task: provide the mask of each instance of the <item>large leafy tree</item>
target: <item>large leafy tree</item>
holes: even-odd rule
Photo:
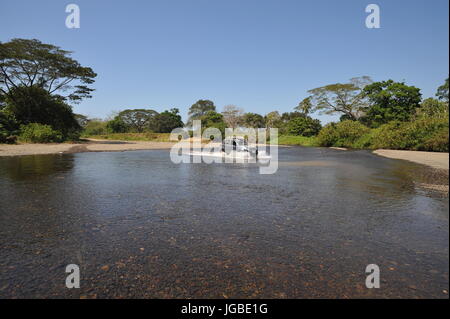
[[[209,111],[199,118],[200,121],[201,119],[202,126],[202,130],[204,130],[207,128],[216,128],[220,130],[222,134],[223,137],[225,133],[226,124],[223,118],[223,115],[214,111]]]
[[[89,87],[94,81],[96,75],[91,68],[81,66],[79,62],[75,60],[71,57],[71,53],[51,44],[47,44],[35,39],[31,40],[25,39],[14,39],[8,42],[0,43],[0,92],[13,98],[11,91],[20,87],[32,87],[37,86],[45,90],[47,93],[60,96],[62,99],[73,102],[78,102],[84,98],[89,98],[93,89]]]
[[[286,133],[293,135],[310,136],[314,136],[318,134],[322,127],[320,121],[316,119],[312,119],[311,117],[305,115],[303,116],[294,118],[289,121],[286,126]]]
[[[340,83],[332,84],[316,88],[308,91],[311,95],[310,99],[307,103],[311,103],[310,111],[318,111],[324,114],[339,114],[344,115],[353,120],[357,120],[363,115],[363,111],[367,105],[365,97],[362,93],[362,89],[372,81],[370,77],[365,76],[361,77],[353,78],[347,83]]]
[[[281,121],[281,117],[278,111],[274,111],[270,112],[264,116],[264,120],[266,125],[266,128],[278,128],[280,127],[282,123]]]
[[[127,109],[121,112],[116,116],[121,121],[133,131],[138,132],[142,132],[149,127],[150,124],[158,113],[156,111],[149,109]]]
[[[38,123],[48,125],[62,133],[65,138],[71,134],[81,129],[81,128],[74,115],[71,107],[62,98],[54,97],[44,89],[38,86],[34,86],[28,87],[24,86],[20,86],[12,89],[6,97],[6,106],[3,110],[7,113],[12,114],[19,124],[23,124]]]
[[[264,128],[265,126],[265,121],[263,116],[259,114],[255,113],[245,113],[243,117],[243,122],[244,126],[251,128]]]
[[[285,124],[289,122],[290,120],[301,117],[301,118],[305,117],[305,114],[297,111],[293,111],[295,112],[286,112],[282,113],[281,118],[282,123]]]
[[[189,108],[188,117],[189,115],[188,124],[191,125],[193,120],[197,120],[199,119],[207,113],[211,111],[216,111],[216,108],[213,102],[209,100],[199,100],[196,102]]]
[[[364,96],[368,98],[370,104],[365,111],[365,115],[363,121],[371,126],[376,127],[394,120],[399,121],[407,121],[416,113],[416,109],[420,107],[421,97],[420,89],[413,86],[409,86],[402,82],[395,82],[392,80],[388,80],[389,81],[375,82],[365,87],[363,91]]]
[[[170,133],[174,129],[179,128],[184,126],[180,115],[179,114],[179,109],[174,108],[169,111],[165,111],[160,113],[156,115],[150,123],[150,129],[156,132],[163,133]]]

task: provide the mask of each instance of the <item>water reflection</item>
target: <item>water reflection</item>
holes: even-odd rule
[[[30,180],[35,180],[57,173],[63,173],[72,169],[74,165],[73,154],[57,155],[50,154],[48,155],[32,155],[24,156],[6,157],[0,158],[0,178],[8,178],[15,181]]]

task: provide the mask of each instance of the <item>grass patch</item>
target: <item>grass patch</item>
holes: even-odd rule
[[[314,146],[318,146],[317,140],[316,137],[293,136],[291,135],[282,135],[277,138],[279,139],[272,142],[270,143],[272,144],[285,145],[291,145],[306,146],[310,147]]]
[[[143,141],[166,142],[170,142],[170,133],[108,133],[110,134],[90,135],[84,135],[83,137],[87,138],[100,139],[112,140],[129,141]]]

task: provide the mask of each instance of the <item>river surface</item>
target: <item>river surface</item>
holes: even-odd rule
[[[29,156],[0,158],[0,298],[59,298],[347,298],[448,298],[449,246],[449,203],[447,195],[431,191],[420,185],[443,182],[425,167],[408,162],[383,158],[364,151],[341,151],[328,149],[291,147],[279,149],[279,169],[275,175],[260,175],[257,164],[173,164],[167,150]],[[65,288],[67,264],[78,264],[81,274],[80,289]],[[380,289],[366,289],[366,267],[369,263],[380,266]]]

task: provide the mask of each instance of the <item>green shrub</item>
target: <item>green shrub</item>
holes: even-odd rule
[[[354,148],[356,143],[361,137],[370,132],[370,129],[362,124],[356,121],[347,120],[337,123],[331,123],[326,125],[320,132],[317,138],[318,144],[321,146],[326,146],[345,147]]]
[[[5,102],[5,111],[12,115],[19,124],[23,125],[27,125],[31,123],[38,123],[51,126],[55,130],[61,133],[64,139],[68,139],[70,135],[72,139],[76,131],[80,131],[81,127],[76,119],[71,106],[66,103],[57,95],[53,96],[38,85],[35,85],[30,87],[20,86],[13,88],[10,93],[6,96]]]
[[[313,119],[308,116],[303,116],[301,117],[297,117],[292,119],[287,123],[286,128],[288,135],[298,135],[308,137],[314,136],[318,134],[321,129],[321,125],[319,120]]]
[[[338,138],[337,134],[336,123],[330,123],[326,125],[325,125],[319,133],[317,137],[318,144],[321,146],[327,147],[334,146]]]
[[[49,125],[45,125],[37,123],[29,123],[31,124],[21,126],[20,131],[21,131],[20,138],[22,141],[36,143],[42,143],[61,142],[63,139],[61,132],[55,130]]]
[[[77,141],[80,139],[81,135],[81,131],[77,129],[71,129],[66,131],[65,135],[63,135],[63,139],[66,141]]]
[[[110,133],[124,133],[128,131],[129,129],[129,127],[120,119],[121,118],[116,116],[115,118],[107,122],[106,127],[107,131]]]
[[[372,149],[374,148],[373,145],[374,134],[376,130],[374,128],[367,133],[363,135],[358,139],[355,141],[353,147],[359,149]]]
[[[438,131],[432,136],[424,140],[424,141],[421,146],[421,149],[426,151],[445,152],[449,152],[449,133],[448,129],[443,129],[439,131]]]
[[[404,150],[442,151],[446,149],[448,150],[448,130],[449,126],[448,119],[430,118],[420,118],[410,122],[400,122],[396,121],[385,124],[374,130],[371,143],[373,148],[399,149]]]

